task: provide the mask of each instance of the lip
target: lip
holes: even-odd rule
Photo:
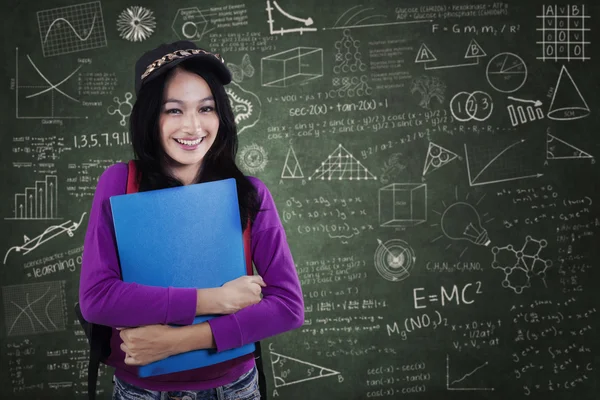
[[[179,140],[194,141],[202,138],[206,138],[206,136],[202,137],[198,137],[188,138],[190,137],[182,138],[174,138],[174,140]]]

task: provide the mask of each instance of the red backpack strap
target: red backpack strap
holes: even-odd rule
[[[132,193],[136,193],[139,191],[139,187],[138,176],[136,167],[135,162],[134,160],[130,160],[128,163],[128,168],[127,187],[126,192],[127,194]]]
[[[246,227],[243,232],[243,238],[244,250],[246,265],[246,269],[247,275],[253,275],[252,259],[251,250],[251,223],[249,219]]]

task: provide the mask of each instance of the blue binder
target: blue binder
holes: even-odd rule
[[[242,231],[235,178],[224,180],[110,197],[123,281],[155,286],[207,288],[217,287],[246,274]],[[141,378],[203,367],[232,359],[253,352],[256,346],[252,343],[241,347],[217,353],[215,349],[198,350],[180,354],[140,367],[138,373]],[[216,315],[196,316],[194,324],[216,317]]]

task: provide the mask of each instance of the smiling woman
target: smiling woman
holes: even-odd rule
[[[163,45],[144,54],[136,63],[135,82],[137,98],[130,117],[130,127],[140,192],[231,178],[236,180],[241,226],[250,233],[249,251],[258,275],[242,277],[226,283],[222,287],[205,289],[146,286],[121,280],[109,197],[125,194],[128,167],[124,162],[108,167],[98,181],[84,244],[79,291],[81,311],[87,321],[111,327],[110,356],[105,363],[114,367],[116,381],[113,399],[138,398],[149,399],[172,398],[234,398],[243,400],[260,398],[254,354],[249,354],[214,365],[186,371],[142,378],[137,373],[138,366],[191,350],[212,348],[219,352],[239,347],[300,327],[304,321],[304,303],[297,272],[273,198],[265,184],[255,177],[245,176],[235,164],[238,141],[234,116],[224,86],[231,81],[231,74],[220,55],[197,48],[193,42],[182,41]],[[194,317],[200,315],[220,315],[202,323],[192,325]],[[169,270],[177,265],[164,265]]]
[[[216,112],[214,99],[209,86],[203,78],[178,66],[166,81],[164,97],[165,98],[159,119],[159,128],[161,132],[161,143],[170,160],[169,167],[171,174],[185,184],[193,183],[204,157],[212,145],[218,132],[219,124],[219,118]]]

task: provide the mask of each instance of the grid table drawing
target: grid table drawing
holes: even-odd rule
[[[39,11],[37,15],[40,36],[44,57],[54,56],[107,46],[107,43],[100,1]]]
[[[588,60],[591,58],[586,53],[586,46],[590,44],[590,41],[586,41],[586,33],[590,31],[590,27],[586,27],[586,20],[591,17],[585,14],[585,5],[580,5],[544,5],[542,9],[542,15],[535,16],[541,20],[542,27],[535,29],[541,32],[542,38],[537,44],[542,44],[542,56],[536,58],[544,61],[549,60],[557,61],[562,60],[570,61],[575,60]]]

